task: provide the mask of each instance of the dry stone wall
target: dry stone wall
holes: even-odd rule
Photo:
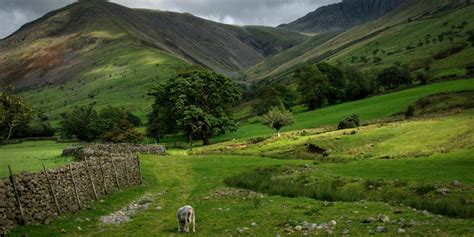
[[[112,155],[108,157],[90,158],[90,157],[80,162],[75,162],[53,170],[46,170],[36,173],[23,173],[18,175],[14,175],[0,180],[0,236],[7,234],[10,229],[15,226],[21,224],[25,224],[46,223],[64,213],[73,212],[85,208],[92,202],[108,194],[127,187],[142,184],[139,158],[134,155],[118,156],[120,155]]]
[[[135,144],[123,143],[121,144],[88,144],[72,145],[68,147],[63,150],[63,155],[68,156],[73,156],[80,160],[83,160],[88,157],[101,157],[114,155],[115,156],[119,155],[140,154],[147,154],[166,155],[166,150],[164,146],[160,145],[153,145]]]

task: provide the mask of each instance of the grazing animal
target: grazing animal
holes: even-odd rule
[[[192,207],[188,205],[183,207],[182,207],[177,211],[178,229],[179,232],[183,231],[184,232],[189,232],[189,226],[192,222],[193,228],[193,232],[195,232],[195,213],[193,207]]]

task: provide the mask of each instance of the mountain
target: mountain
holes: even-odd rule
[[[249,80],[273,80],[289,82],[293,71],[305,63],[315,63],[325,61],[334,64],[354,65],[364,70],[380,70],[397,62],[409,65],[414,72],[424,66],[429,66],[431,77],[440,78],[447,76],[464,75],[466,66],[474,64],[474,48],[467,40],[467,32],[474,29],[474,23],[470,17],[474,12],[474,5],[467,0],[413,0],[404,3],[394,10],[375,20],[356,26],[344,31],[336,31],[319,33],[302,43],[285,51],[268,57],[256,65],[243,71]],[[452,50],[451,49],[461,49],[456,53],[449,53],[444,59],[435,56]]]
[[[11,35],[0,41],[0,84],[5,85],[12,84],[37,108],[45,112],[55,119],[62,113],[78,105],[93,104],[100,108],[109,105],[117,105],[124,106],[144,117],[148,110],[151,102],[147,94],[156,83],[164,82],[175,75],[179,71],[196,64],[233,77],[239,77],[240,71],[258,63],[268,56],[285,50],[304,41],[308,36],[283,29],[254,26],[244,27],[221,24],[196,17],[187,13],[176,13],[156,10],[132,9],[106,1],[82,0],[65,7],[51,12],[40,18],[25,25]]]
[[[344,0],[342,2],[322,7],[293,22],[278,26],[281,28],[297,31],[314,33],[332,31],[340,31],[345,30],[357,25],[363,24],[381,17],[394,10],[407,1],[408,0]]]
[[[2,61],[0,68],[0,79],[15,84],[18,88],[35,87],[60,81],[72,80],[77,73],[86,70],[94,59],[89,56],[100,49],[111,47],[119,42],[129,42],[135,47],[139,47],[165,52],[179,59],[189,63],[202,65],[221,73],[232,75],[259,62],[270,54],[282,51],[304,40],[307,36],[285,30],[259,27],[247,28],[221,24],[199,18],[189,14],[127,8],[116,4],[105,1],[82,0],[66,7],[52,12],[37,20],[25,25],[19,30],[0,42],[0,54]],[[271,41],[266,38],[265,32],[278,36],[282,36],[280,41]],[[103,53],[108,54],[106,49]]]

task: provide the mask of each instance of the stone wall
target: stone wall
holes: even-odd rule
[[[124,156],[114,155],[114,156],[95,158],[88,158],[84,161],[72,163],[55,169],[36,173],[23,173],[18,175],[14,175],[0,180],[0,236],[7,234],[8,230],[19,224],[24,224],[47,223],[51,220],[64,213],[73,212],[86,208],[92,202],[108,194],[127,187],[142,184],[139,160],[137,156],[132,155]]]
[[[69,146],[63,150],[63,156],[74,156],[79,160],[83,160],[88,157],[100,157],[114,155],[123,155],[121,156],[132,154],[147,154],[166,155],[166,150],[164,146],[160,145],[155,145],[133,144],[124,143],[122,144],[87,144],[73,145]]]

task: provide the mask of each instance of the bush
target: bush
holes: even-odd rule
[[[412,105],[408,106],[408,107],[405,112],[405,118],[412,118],[414,115],[415,111],[415,107]]]
[[[354,114],[345,119],[339,123],[338,128],[339,130],[351,128],[356,128],[360,126],[360,120],[358,115]]]

